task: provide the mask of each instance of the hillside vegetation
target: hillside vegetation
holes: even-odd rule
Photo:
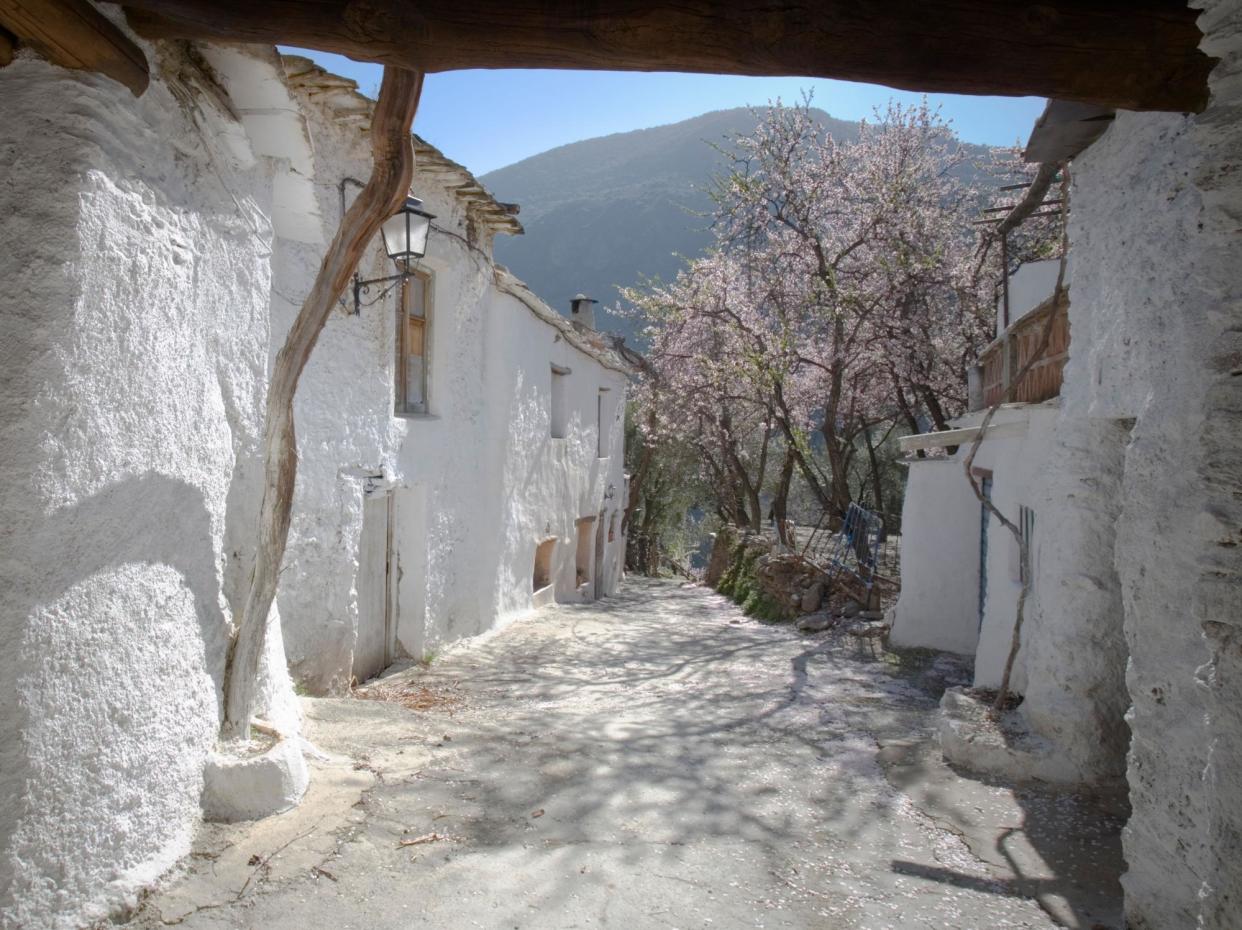
[[[590,139],[556,148],[485,175],[481,180],[500,200],[519,203],[526,236],[497,238],[495,256],[552,306],[565,314],[571,297],[580,291],[600,300],[603,309],[617,304],[620,288],[638,285],[646,276],[670,282],[687,259],[697,256],[711,241],[711,177],[728,169],[728,160],[715,147],[732,151],[736,137],[751,135],[770,110],[765,107],[716,111],[673,124]],[[858,138],[858,123],[835,119],[815,108],[813,117],[840,142]],[[604,312],[599,327],[626,334],[633,343],[638,323]],[[986,147],[966,145],[967,151],[986,154]]]

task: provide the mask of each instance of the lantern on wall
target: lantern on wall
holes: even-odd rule
[[[397,212],[381,225],[381,234],[386,254],[397,266],[398,274],[364,281],[355,271],[353,282],[354,304],[354,315],[360,314],[362,293],[369,292],[370,286],[405,280],[414,274],[413,264],[426,254],[429,233],[434,216],[422,209],[424,203],[418,198],[409,195]]]
[[[423,257],[426,253],[428,236],[433,215],[423,210],[421,199],[412,196],[407,198],[397,213],[382,224],[381,231],[386,253],[404,274],[409,274],[411,262]]]

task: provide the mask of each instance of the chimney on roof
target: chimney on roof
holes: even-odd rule
[[[571,321],[580,328],[594,331],[595,329],[594,305],[599,302],[580,293],[571,300]]]

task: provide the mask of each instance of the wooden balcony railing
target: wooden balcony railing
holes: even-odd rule
[[[1056,302],[1050,299],[1011,326],[980,355],[982,373],[983,403],[986,408],[1002,400],[1011,381],[1038,351],[1044,326],[1049,314],[1054,314],[1048,347],[1042,357],[1036,362],[1008,402],[1037,403],[1059,395],[1063,370],[1068,357],[1070,337],[1067,299]]]

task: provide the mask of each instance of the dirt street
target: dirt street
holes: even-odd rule
[[[885,656],[876,644],[835,630],[813,636],[747,619],[725,598],[701,588],[631,579],[618,597],[589,606],[552,608],[383,681],[382,689],[406,702],[306,699],[308,737],[329,758],[313,763],[311,792],[299,810],[257,824],[206,827],[184,872],[146,901],[131,927],[381,930],[388,928],[824,928],[982,929],[1119,926],[1119,818],[1098,801],[981,783],[950,771],[935,752],[935,690],[963,676],[956,662],[925,655]]]

